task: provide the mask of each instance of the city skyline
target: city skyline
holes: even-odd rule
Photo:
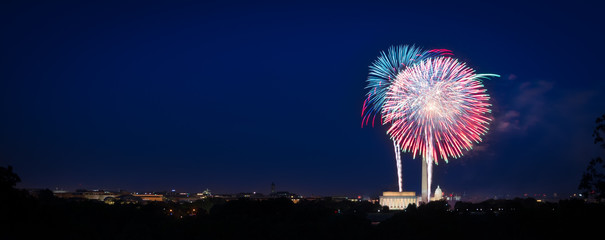
[[[92,187],[86,188],[82,186],[70,189],[58,187],[52,188],[23,188],[29,191],[49,190],[56,193],[61,193],[65,192],[69,193],[82,192],[100,192],[104,191],[113,192],[127,192],[133,194],[159,194],[180,193],[199,194],[205,192],[209,192],[215,195],[227,195],[258,194],[268,196],[276,192],[285,192],[299,195],[304,198],[311,197],[359,197],[377,199],[383,192],[376,191],[371,193],[356,193],[336,194],[332,193],[322,194],[299,194],[288,189],[279,188],[272,182],[271,186],[266,189],[235,192],[216,191],[209,188],[187,189],[176,187],[168,189],[127,189],[118,187],[116,188]],[[581,190],[569,192],[546,192],[542,191],[534,192],[515,193],[497,192],[490,191],[473,193],[446,191],[442,192],[445,197],[464,197],[464,201],[478,202],[490,199],[505,199],[524,198],[547,199],[567,199],[571,198],[582,197]],[[433,190],[431,197],[436,197],[435,193]],[[383,191],[394,191],[396,190],[387,189]],[[441,188],[438,184],[434,189]],[[415,192],[417,195],[421,192]]]
[[[357,199],[361,201],[378,201],[381,196],[376,194],[372,195],[362,194],[340,195],[336,194],[320,195],[305,195],[283,189],[272,189],[268,191],[221,192],[206,188],[202,190],[189,191],[174,189],[146,191],[123,189],[105,189],[101,188],[91,189],[45,189],[40,188],[36,189],[24,189],[32,193],[44,190],[49,190],[53,192],[56,197],[69,199],[75,197],[72,195],[61,196],[64,194],[101,193],[121,195],[151,195],[171,197],[194,198],[208,198],[206,197],[235,199],[246,198],[281,198],[285,196],[296,196],[297,199],[320,199],[327,198],[350,199]],[[493,194],[488,192],[476,194],[468,194],[464,192],[443,192],[439,187],[439,192],[434,191],[431,196],[431,199],[443,198],[445,200],[454,202],[459,201],[477,203],[492,199],[495,200],[507,200],[527,198],[531,198],[542,201],[556,202],[560,200],[577,199],[582,198],[583,194],[579,192],[567,193],[542,193],[524,193],[520,195],[508,194]],[[398,194],[402,192],[388,191],[386,195]],[[403,192],[403,195],[420,194],[416,192]],[[418,203],[421,203],[420,195],[414,196],[418,198]]]
[[[361,128],[359,123],[369,64],[385,49],[392,45],[415,43],[426,49],[448,49],[479,72],[495,73],[503,77],[485,81],[493,108],[490,130],[482,143],[462,158],[434,167],[433,190],[438,185],[446,192],[486,193],[520,195],[527,193],[575,193],[588,161],[604,153],[593,142],[594,120],[605,113],[605,102],[600,98],[605,91],[605,81],[600,73],[605,37],[597,8],[590,4],[563,5],[518,2],[496,3],[455,3],[389,2],[367,3],[290,3],[234,4],[210,2],[154,3],[27,3],[2,2],[0,29],[5,37],[0,40],[0,93],[2,97],[0,125],[0,166],[12,165],[21,178],[18,188],[111,189],[121,188],[130,190],[215,189],[225,193],[267,191],[269,184],[275,182],[278,188],[304,195],[378,195],[382,192],[398,190],[392,143],[385,134],[386,127]],[[420,193],[420,159],[403,154],[403,190]]]

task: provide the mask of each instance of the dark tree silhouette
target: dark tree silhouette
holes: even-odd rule
[[[13,172],[13,168],[10,165],[6,168],[4,167],[0,167],[0,190],[5,191],[9,190],[14,188],[18,182],[21,182],[21,180],[17,174]]]
[[[582,190],[585,198],[593,198],[600,202],[605,198],[605,165],[601,157],[598,157],[591,160],[586,170],[583,174],[578,189]],[[602,135],[605,135],[605,114],[596,119],[596,126],[593,132],[594,142],[596,144],[600,144],[601,147],[605,149],[605,142]]]
[[[579,187],[580,190],[583,190],[583,193],[586,198],[594,198],[600,202],[605,198],[605,174],[603,174],[605,168],[605,164],[603,164],[603,160],[599,157],[591,160],[586,170],[583,174]]]
[[[601,145],[600,146],[605,149],[605,142],[602,136],[602,134],[605,135],[605,114],[595,120],[597,125],[593,131],[594,143],[597,144],[601,143]]]

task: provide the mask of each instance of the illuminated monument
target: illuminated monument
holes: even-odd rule
[[[380,198],[379,203],[383,206],[388,206],[390,210],[402,210],[408,207],[409,204],[416,204],[417,206],[418,198],[415,192],[395,192],[390,191],[386,192],[383,192],[383,194]]]
[[[438,184],[437,188],[434,193],[433,198],[432,196],[431,201],[438,201],[443,199],[443,193]]]

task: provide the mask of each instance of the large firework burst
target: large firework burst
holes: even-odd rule
[[[490,111],[489,96],[482,82],[485,78],[499,76],[494,74],[478,74],[464,63],[449,57],[436,57],[425,59],[399,73],[386,91],[385,101],[382,110],[382,120],[384,124],[390,123],[391,125],[387,132],[396,145],[404,152],[412,152],[414,158],[418,155],[422,156],[427,165],[427,185],[422,187],[428,197],[425,201],[430,197],[433,161],[437,165],[439,157],[447,162],[450,157],[457,158],[463,156],[463,151],[472,149],[473,145],[482,141],[481,136],[485,135],[488,130],[490,119],[487,115]]]

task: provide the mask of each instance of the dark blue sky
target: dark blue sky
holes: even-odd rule
[[[596,3],[567,2],[563,3],[479,3],[404,1],[361,3],[230,3],[183,1],[168,3],[118,3],[3,1],[0,5],[0,165],[12,165],[23,181],[18,187],[103,188],[142,191],[175,189],[186,191],[242,192],[249,191],[268,192],[272,181],[281,189],[306,195],[373,194],[397,188],[394,155],[384,127],[359,128],[368,67],[381,51],[394,44],[414,44],[427,48],[446,48],[481,73],[496,73],[503,76],[485,83],[492,98],[494,120],[486,140],[462,158],[436,166],[433,183],[450,192],[502,194],[574,192],[589,160],[603,153],[591,142],[595,119],[605,112],[603,65],[605,53],[605,20]],[[404,154],[404,189],[420,190],[420,161]]]

